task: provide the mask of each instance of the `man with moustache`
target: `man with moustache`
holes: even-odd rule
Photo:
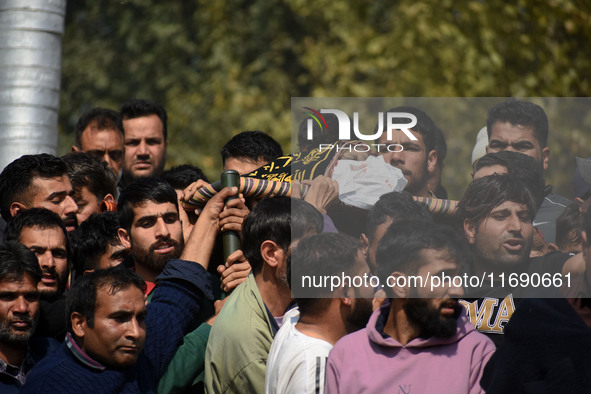
[[[68,335],[61,347],[36,365],[21,393],[57,392],[154,393],[159,379],[186,335],[202,321],[200,316],[204,302],[214,299],[207,269],[219,223],[218,218],[227,197],[237,194],[237,188],[225,188],[210,199],[204,208],[179,259],[170,260],[158,277],[158,285],[154,291],[150,303],[146,304],[145,283],[137,274],[122,266],[96,270],[87,274],[75,281],[68,295],[67,306]],[[153,209],[156,225],[169,218],[165,205],[164,212]],[[177,195],[172,191],[174,202]]]
[[[242,231],[242,250],[252,269],[246,281],[234,289],[217,318],[212,328],[207,345],[205,361],[205,391],[213,393],[263,393],[265,388],[266,362],[272,342],[283,321],[285,314],[293,301],[287,277],[288,257],[290,253],[290,245],[302,237],[320,232],[323,225],[322,216],[312,205],[302,200],[281,196],[261,200],[246,218]]]
[[[42,276],[37,286],[40,293],[40,310],[39,325],[34,335],[53,337],[59,340],[64,338],[66,331],[66,326],[63,318],[65,311],[65,291],[71,268],[69,238],[62,221],[55,213],[43,208],[32,208],[18,215],[9,223],[6,234],[7,240],[17,241],[25,246],[35,254],[42,272]]]
[[[124,157],[121,180],[121,186],[125,186],[139,178],[160,175],[165,167],[167,146],[167,113],[163,107],[153,102],[143,99],[132,99],[121,107],[120,111],[124,134]]]
[[[591,391],[591,361],[588,350],[591,346],[591,305],[589,301],[591,294],[590,280],[591,270],[591,212],[587,212],[583,225],[584,229],[581,234],[584,263],[582,272],[572,272],[562,278],[561,292],[552,298],[533,298],[523,300],[508,324],[506,333],[502,344],[486,366],[481,383],[487,393],[522,393],[541,392],[587,393]]]
[[[493,106],[489,111],[487,122],[487,128],[489,143],[486,149],[486,153],[494,153],[502,151],[512,151],[533,157],[544,172],[548,169],[550,154],[550,149],[547,145],[549,130],[548,119],[544,110],[539,106],[531,102],[511,99]],[[567,206],[572,202],[568,199],[552,192],[552,185],[546,185],[544,192],[544,198],[532,224],[541,231],[545,241],[549,243],[555,243],[555,235],[556,220]]]
[[[283,324],[276,335],[270,350],[267,364],[265,393],[322,393],[324,389],[325,366],[330,350],[341,337],[364,327],[372,312],[372,288],[368,286],[359,288],[342,286],[332,291],[329,287],[311,288],[301,288],[302,274],[320,276],[339,276],[343,273],[349,277],[369,275],[369,270],[366,260],[361,251],[361,244],[352,237],[336,233],[324,233],[302,239],[293,250],[291,256],[290,283],[298,307],[291,310],[284,316]]]
[[[436,392],[471,393],[481,392],[479,382],[485,365],[495,349],[492,341],[476,331],[462,311],[457,299],[463,295],[463,289],[450,283],[445,283],[431,291],[429,284],[420,281],[427,281],[428,276],[459,275],[462,267],[467,258],[461,239],[448,227],[418,220],[403,220],[388,229],[379,245],[377,254],[378,274],[390,301],[373,313],[366,328],[344,337],[336,343],[328,358],[325,393],[390,392]],[[412,276],[422,278],[413,285]]]
[[[78,207],[73,198],[74,192],[68,176],[68,167],[61,159],[51,155],[43,153],[34,155],[25,155],[15,160],[5,167],[0,176],[0,212],[4,220],[8,222],[19,213],[31,208],[45,208],[57,214],[63,220],[68,232],[73,231],[76,227],[76,214]]]
[[[76,141],[70,150],[73,152],[83,152],[98,159],[106,164],[113,172],[118,177],[122,167],[124,155],[124,137],[120,114],[116,111],[110,109],[100,108],[94,108],[81,116],[75,126]]]
[[[463,222],[464,233],[473,255],[473,265],[471,273],[477,276],[492,273],[495,282],[492,287],[489,283],[485,286],[467,291],[466,300],[461,300],[471,321],[479,331],[487,334],[498,345],[501,341],[505,326],[514,312],[517,301],[514,297],[515,289],[499,282],[499,274],[508,275],[512,273],[528,272],[534,230],[532,223],[535,212],[535,201],[531,192],[516,178],[509,175],[490,175],[474,181],[470,184],[461,199],[458,208],[458,216]]]
[[[0,247],[0,392],[8,394],[18,393],[32,367],[52,349],[58,347],[58,342],[47,338],[33,337],[39,311],[39,292],[37,284],[41,278],[41,270],[34,255],[23,246],[11,240]]]
[[[518,179],[510,175],[490,175],[474,181],[468,187],[461,199],[458,208],[458,216],[463,222],[464,233],[473,255],[472,275],[487,278],[482,286],[470,288],[461,302],[464,306],[471,321],[479,331],[487,334],[498,346],[502,340],[505,326],[511,318],[521,298],[529,290],[520,285],[512,287],[508,277],[536,271],[542,274],[560,272],[569,255],[561,253],[553,253],[530,259],[534,229],[532,224],[536,211],[536,203],[531,191]]]
[[[392,130],[391,139],[388,139],[388,134],[386,129],[375,143],[385,145],[380,147],[379,154],[383,157],[385,162],[400,169],[408,182],[404,190],[415,196],[434,197],[434,190],[429,190],[429,180],[438,173],[440,179],[443,157],[438,156],[438,141],[442,140],[445,144],[442,132],[429,116],[417,108],[408,106],[390,109],[386,113],[392,112],[409,113],[417,117],[417,123],[409,130],[417,139],[413,140],[401,130]],[[394,118],[393,122],[401,124],[408,123],[408,118]],[[390,150],[386,148],[389,144],[393,144]],[[384,126],[388,123],[384,121]]]
[[[183,251],[184,241],[182,226],[179,217],[177,194],[172,186],[165,181],[154,177],[140,178],[122,191],[118,201],[119,219],[120,224],[119,237],[123,246],[131,250],[131,254],[128,259],[124,260],[124,264],[133,265],[137,274],[147,283],[147,295],[153,290],[156,277],[160,274],[169,260],[178,258]]]

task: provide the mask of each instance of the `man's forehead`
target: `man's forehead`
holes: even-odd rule
[[[382,133],[378,140],[379,143],[393,142],[394,143],[410,143],[417,144],[425,148],[424,140],[421,132],[417,130],[410,129],[410,131],[417,139],[416,141],[409,138],[405,133],[405,132],[399,129],[393,129],[391,133],[393,139],[388,139],[388,133],[385,131]]]
[[[31,186],[29,193],[37,194],[42,193],[48,195],[55,193],[65,192],[69,194],[72,190],[72,186],[67,174],[63,174],[58,176],[49,178],[39,177],[34,177]]]
[[[115,290],[110,282],[106,283],[100,283],[97,287],[97,293],[95,309],[97,311],[101,309],[109,313],[119,310],[127,310],[132,308],[134,304],[144,304],[144,292],[131,283],[127,287]]]
[[[517,211],[525,211],[529,210],[526,204],[513,201],[506,201],[498,205],[491,210],[491,214],[495,212],[504,210]]]
[[[152,138],[164,138],[163,126],[162,122],[158,116],[154,114],[151,115],[128,119],[124,119],[123,122],[125,130],[125,140],[131,139]]]
[[[34,225],[25,227],[21,230],[20,241],[31,245],[24,245],[28,247],[32,245],[46,245],[49,241],[47,237],[42,235],[51,235],[59,240],[55,246],[60,247],[66,248],[66,237],[62,229],[56,226],[41,227],[41,226]]]
[[[535,134],[535,130],[533,126],[515,124],[505,121],[498,121],[493,124],[490,138],[491,140],[496,139],[504,141],[529,141],[539,145],[539,142]]]
[[[81,149],[85,151],[94,149],[98,146],[102,147],[104,145],[108,142],[113,142],[118,145],[123,145],[123,137],[122,133],[116,130],[111,128],[107,128],[99,129],[95,126],[92,125],[85,129],[81,136]]]
[[[151,201],[146,201],[133,205],[134,221],[142,217],[158,215],[169,213],[174,213],[178,214],[178,209],[176,205],[170,202],[159,203]]]
[[[30,275],[25,273],[20,278],[14,277],[7,277],[0,280],[0,292],[7,292],[30,291],[37,291],[37,283]]]

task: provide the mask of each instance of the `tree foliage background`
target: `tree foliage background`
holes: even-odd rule
[[[74,139],[73,127],[80,114],[96,105],[115,109],[132,97],[150,98],[164,105],[169,113],[169,147],[168,166],[185,163],[199,165],[215,180],[220,168],[219,148],[238,131],[258,129],[270,133],[290,152],[290,97],[510,97],[562,97],[589,96],[591,89],[591,2],[580,0],[519,1],[507,3],[501,1],[365,0],[336,1],[320,0],[169,0],[165,2],[153,0],[77,0],[68,2],[63,49],[62,88],[60,115],[60,154],[68,151]],[[575,167],[574,156],[591,156],[591,118],[587,115],[580,121],[551,132],[549,143],[552,151],[548,180],[563,195],[572,196],[571,176]],[[478,130],[449,130],[442,119],[433,116],[446,135],[449,147],[443,181],[452,198],[459,198],[470,178],[470,156]],[[483,126],[487,114],[475,114]]]

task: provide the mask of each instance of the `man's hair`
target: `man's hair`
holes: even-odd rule
[[[73,334],[71,320],[72,313],[76,312],[82,315],[87,321],[88,327],[93,328],[94,322],[94,317],[97,305],[97,293],[99,289],[104,288],[109,295],[113,295],[130,287],[133,286],[144,292],[146,285],[143,279],[134,272],[122,266],[117,266],[106,269],[94,271],[83,276],[74,282],[66,299],[66,315],[68,331]]]
[[[533,128],[535,137],[539,143],[541,148],[546,148],[548,136],[548,120],[545,111],[539,106],[530,102],[517,100],[513,98],[492,107],[489,111],[487,121],[487,130],[490,141],[493,125],[497,122],[508,122],[513,125],[528,126]]]
[[[70,244],[68,233],[61,218],[55,213],[44,208],[31,208],[19,214],[8,223],[5,236],[7,241],[19,241],[23,229],[28,228],[50,229],[57,228],[61,230],[65,237],[66,249],[68,262],[70,262],[71,255]]]
[[[590,240],[591,232],[591,209],[589,209],[585,215],[584,222],[584,228],[587,235],[587,238],[589,245],[587,246],[591,245],[591,238]]]
[[[15,241],[6,241],[4,244],[0,245],[0,281],[6,280],[13,281],[23,279],[25,275],[30,276],[36,284],[41,280],[42,275],[42,271],[39,265],[37,258],[33,252],[21,244]]]
[[[472,182],[464,193],[458,205],[457,211],[457,215],[461,220],[468,219],[472,221],[475,225],[479,225],[490,213],[494,208],[508,201],[525,205],[532,219],[534,218],[536,211],[535,200],[530,190],[519,180],[515,177],[507,174],[501,175],[493,175],[481,178]]]
[[[306,154],[311,151],[318,148],[320,144],[335,144],[339,139],[339,121],[335,114],[328,113],[326,114],[322,114],[326,122],[326,126],[322,125],[322,127],[309,117],[303,120],[299,125],[298,138],[298,143],[300,151]],[[308,141],[308,120],[312,120],[312,139]]]
[[[292,216],[291,217],[291,234],[292,240],[296,240],[308,235],[321,233],[323,229],[324,221],[322,214],[313,206],[304,200],[298,199],[291,199]]]
[[[62,219],[55,213],[44,208],[31,208],[19,214],[8,223],[5,236],[6,241],[15,241],[20,242],[20,237],[24,228],[38,228],[43,230],[57,228],[61,230],[64,235],[67,263],[70,268],[72,259],[70,240]]]
[[[199,179],[203,179],[204,181],[209,183],[209,181],[201,169],[195,166],[188,164],[176,166],[162,172],[159,177],[164,180],[168,182],[175,189],[181,189],[183,190],[191,184]]]
[[[570,244],[581,244],[581,234],[583,230],[584,216],[579,209],[582,203],[575,201],[566,207],[559,216],[556,221],[556,244],[561,251],[568,252],[566,249]]]
[[[426,150],[427,156],[430,151],[434,150],[441,149],[441,138],[443,134],[439,128],[427,114],[418,108],[410,106],[403,106],[399,107],[393,108],[385,112],[384,112],[382,116],[384,132],[387,132],[387,112],[405,112],[415,115],[418,123],[409,130],[417,132],[421,134]],[[409,124],[409,118],[393,118],[393,123],[404,124]],[[445,151],[444,158],[446,153],[447,148],[445,145]],[[444,137],[443,142],[445,143]]]
[[[434,133],[435,141],[433,149],[437,151],[438,160],[438,164],[442,164],[447,154],[447,146],[446,142],[445,137],[442,131],[439,127],[434,127]]]
[[[79,194],[82,187],[87,187],[90,192],[95,195],[99,203],[104,199],[107,194],[115,195],[117,179],[114,173],[105,163],[94,157],[82,152],[73,152],[63,156],[62,159],[68,167],[68,175],[75,194]]]
[[[428,249],[446,252],[447,256],[455,261],[460,266],[466,265],[469,261],[469,254],[465,244],[459,235],[451,227],[422,220],[408,219],[397,222],[389,228],[380,242],[376,254],[377,270],[381,283],[388,283],[388,278],[392,273],[397,271],[409,275],[415,275],[422,266],[431,262],[421,257],[421,252]]]
[[[177,195],[174,189],[169,183],[162,179],[155,177],[144,177],[138,179],[122,190],[118,200],[119,223],[121,228],[130,231],[134,218],[134,213],[133,208],[148,201],[160,204],[165,203],[173,203],[178,211],[178,204]]]
[[[48,179],[62,176],[67,174],[68,169],[65,163],[59,158],[45,153],[33,155],[25,155],[15,160],[5,167],[0,176],[0,212],[2,216],[7,222],[11,220],[10,205],[14,202],[22,202],[28,204],[35,191],[30,189],[35,178],[41,178]]]
[[[356,263],[356,258],[361,246],[359,241],[348,235],[336,233],[323,233],[303,238],[292,252],[291,261],[292,266],[288,267],[289,271],[288,279],[293,271],[293,264],[298,264],[296,272],[311,274],[322,277],[330,276],[351,275]],[[327,286],[305,288],[307,298],[295,298],[302,315],[316,315],[325,311],[329,304],[329,298],[332,293]],[[293,284],[297,287],[302,281]]]
[[[524,184],[532,193],[535,198],[536,204],[536,210],[541,206],[545,196],[544,192],[545,186],[545,182],[543,174],[543,169],[533,157],[521,153],[510,151],[501,151],[487,154],[477,161],[474,168],[475,172],[483,168],[497,165],[501,165],[507,169],[507,174],[514,176]]]
[[[120,114],[115,110],[103,108],[94,108],[83,114],[79,119],[75,127],[76,146],[80,149],[82,148],[81,143],[82,134],[86,128],[90,126],[99,130],[114,130],[123,135],[123,128]]]
[[[252,268],[253,273],[256,274],[260,272],[264,264],[260,249],[263,242],[269,240],[274,242],[287,253],[292,237],[295,239],[314,232],[322,231],[322,216],[310,205],[302,200],[281,196],[261,200],[246,218],[242,230],[242,249]],[[293,217],[292,214],[292,204],[293,206]]]
[[[74,263],[74,267],[77,277],[82,276],[85,271],[97,269],[100,261],[101,256],[105,254],[110,246],[116,246],[121,244],[118,234],[119,225],[118,214],[115,212],[105,212],[98,214],[93,214],[74,231],[72,235],[72,259]]]
[[[281,145],[269,135],[260,131],[244,131],[232,137],[222,148],[221,151],[222,161],[224,162],[229,158],[244,158],[256,162],[262,159],[268,163],[283,155]]]
[[[366,237],[371,241],[373,238],[377,227],[384,223],[390,218],[395,222],[404,219],[421,219],[427,221],[432,221],[433,219],[431,214],[425,205],[415,201],[410,193],[404,191],[402,192],[392,192],[384,194],[378,200],[370,209],[367,216],[365,230]]]
[[[165,143],[167,140],[167,114],[165,108],[154,102],[147,100],[134,98],[121,106],[120,111],[122,120],[132,119],[152,115],[157,115],[162,123],[163,129],[163,136]]]

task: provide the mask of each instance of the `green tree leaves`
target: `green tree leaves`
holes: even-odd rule
[[[153,0],[111,1],[76,0],[68,3],[67,25],[63,43],[63,70],[60,126],[62,151],[71,145],[73,125],[83,111],[95,106],[117,107],[131,97],[151,98],[165,105],[169,113],[169,164],[193,163],[202,167],[215,180],[220,170],[219,148],[238,131],[257,129],[270,133],[281,142],[287,152],[290,148],[290,97],[357,97],[588,96],[590,91],[591,49],[591,4],[579,0],[538,2],[524,0],[514,3],[490,1],[400,1],[256,0],[174,0],[159,2]],[[550,180],[563,194],[570,195],[570,175],[574,169],[574,155],[591,156],[591,132],[587,129],[552,131],[550,145],[552,150]],[[450,150],[442,183],[450,189],[450,195],[457,198],[469,180],[470,155],[478,128],[461,134],[440,124],[446,133]],[[486,124],[484,117],[476,123]]]

